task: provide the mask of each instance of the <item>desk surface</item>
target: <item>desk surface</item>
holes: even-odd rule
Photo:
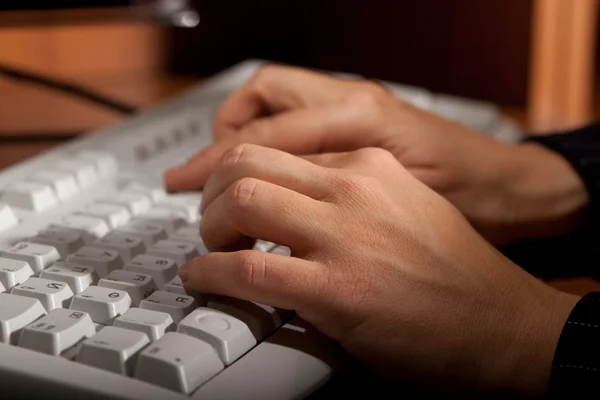
[[[24,86],[0,79],[0,137],[8,132],[13,136],[26,136],[32,133],[58,135],[66,133],[84,132],[117,123],[122,117],[110,111],[99,109],[95,106],[33,86]],[[153,77],[136,75],[122,77],[92,77],[81,82],[89,87],[142,108],[149,107],[191,86],[200,82],[199,78],[181,77]],[[24,143],[1,143],[0,148],[0,169],[4,168],[60,144],[41,140]],[[547,283],[561,290],[581,295],[593,291],[600,291],[600,282],[586,277],[551,281]],[[519,115],[511,112],[512,116]]]

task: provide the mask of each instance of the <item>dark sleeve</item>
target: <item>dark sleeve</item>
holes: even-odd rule
[[[586,295],[579,301],[572,311],[562,331],[554,356],[548,391],[548,398],[555,399],[600,398],[600,292],[594,292]]]
[[[591,201],[585,223],[575,231],[555,238],[537,239],[529,240],[507,246],[501,250],[506,256],[531,273],[541,278],[558,278],[568,276],[587,276],[600,277],[599,271],[600,259],[600,122],[571,132],[555,133],[542,136],[534,136],[526,139],[523,143],[537,143],[561,155],[574,169],[582,179],[590,195]]]

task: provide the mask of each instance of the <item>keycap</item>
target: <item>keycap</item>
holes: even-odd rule
[[[193,223],[199,220],[200,215],[199,211],[200,203],[194,205],[181,203],[179,204],[170,202],[169,200],[164,200],[166,201],[161,202],[156,205],[156,209],[161,209],[171,211],[182,218],[188,223]]]
[[[2,252],[0,257],[23,261],[29,264],[35,274],[39,274],[43,270],[60,260],[60,255],[56,248],[46,245],[24,242],[20,242],[9,249]]]
[[[0,232],[10,229],[18,224],[18,219],[9,205],[5,203],[0,203]]]
[[[206,254],[208,251],[199,233],[199,230],[192,226],[188,226],[179,229],[169,237],[170,240],[186,242],[194,244],[200,255]]]
[[[11,294],[38,299],[47,312],[49,312],[57,308],[63,308],[68,307],[70,301],[74,294],[66,283],[44,279],[32,277],[20,285],[15,287],[11,290]]]
[[[97,283],[99,278],[93,268],[88,266],[80,266],[63,262],[57,262],[52,266],[43,271],[40,275],[40,278],[52,280],[67,283],[74,294],[79,294],[92,285]]]
[[[113,231],[92,244],[95,247],[117,251],[124,262],[128,262],[136,256],[145,252],[146,247],[142,239],[135,235],[124,233],[126,232]]]
[[[95,271],[99,278],[103,278],[113,271],[122,267],[123,263],[121,258],[118,252],[114,250],[103,249],[95,247],[87,246],[80,249],[75,253],[71,255],[67,258],[67,263],[72,264],[92,267]]]
[[[6,290],[9,290],[16,286],[21,284],[35,274],[27,262],[19,260],[0,258],[0,283],[2,283]]]
[[[51,224],[50,227],[55,227],[71,229],[80,234],[85,242],[87,244],[88,244],[104,236],[109,233],[110,229],[106,222],[99,218],[73,214],[63,218],[61,221],[55,224]]]
[[[165,285],[163,290],[167,292],[172,293],[190,296],[194,298],[199,306],[205,306],[207,303],[207,296],[201,293],[191,291],[185,288],[184,287],[180,277],[176,276]]]
[[[138,331],[144,333],[149,337],[151,341],[156,341],[167,332],[176,330],[176,326],[170,315],[166,313],[138,308],[130,308],[126,313],[114,320],[113,325],[116,327]]]
[[[95,150],[85,150],[80,152],[76,156],[76,158],[89,162],[93,163],[98,174],[103,177],[108,177],[113,175],[118,169],[118,162],[114,156],[109,153],[104,152]]]
[[[159,224],[166,230],[168,234],[171,234],[182,227],[186,226],[188,223],[185,218],[186,217],[184,213],[162,208],[153,208],[139,217],[154,223]]]
[[[176,391],[186,394],[190,394],[205,382],[223,370],[224,366],[216,353],[210,345],[193,337],[174,332],[169,332],[140,353],[134,374],[135,378]]]
[[[85,242],[81,234],[76,231],[57,227],[51,227],[41,231],[35,236],[28,239],[29,242],[51,246],[57,249],[61,257],[65,258],[70,254],[74,253],[81,247],[85,246]]]
[[[158,257],[170,259],[176,262],[180,266],[186,263],[194,258],[200,256],[196,248],[193,244],[185,242],[168,240],[162,240],[147,249],[147,254]]]
[[[110,229],[116,229],[128,223],[131,218],[131,215],[126,207],[118,205],[106,204],[98,202],[89,205],[82,210],[75,213],[75,215],[82,215],[102,219],[108,225]]]
[[[68,173],[59,171],[49,170],[43,170],[38,172],[27,180],[47,185],[52,188],[55,195],[62,202],[71,198],[79,192],[79,187],[74,176]]]
[[[127,207],[128,211],[134,216],[138,216],[149,211],[152,206],[151,200],[146,196],[142,194],[133,192],[127,193],[118,193],[114,194],[109,197],[105,197],[97,201],[100,203],[117,205]]]
[[[71,159],[73,160],[61,160],[52,165],[53,169],[66,172],[73,175],[81,188],[89,188],[97,182],[99,178],[93,163],[86,161]]]
[[[142,255],[138,255],[125,265],[124,269],[128,271],[141,273],[150,275],[158,287],[162,289],[170,280],[177,276],[178,270],[178,266],[174,261],[170,259],[152,256],[144,254]]]
[[[5,293],[7,291],[3,284],[0,281],[0,293]]]
[[[151,342],[146,334],[139,332],[111,326],[107,326],[91,338],[84,341],[81,349],[76,361],[91,366],[116,373],[129,376],[132,375],[137,357],[138,352]]]
[[[85,339],[96,335],[96,329],[90,317],[87,313],[65,309],[56,309],[22,329],[18,343],[19,346],[47,354],[57,356],[64,353]]]
[[[81,311],[88,313],[94,322],[105,325],[110,325],[115,318],[125,313],[131,307],[131,298],[126,292],[119,290],[95,286],[91,286],[79,294],[74,296],[69,309]]]
[[[118,231],[138,237],[143,240],[143,241],[147,248],[151,246],[159,240],[167,239],[167,232],[161,223],[140,219],[135,219],[125,226],[121,227]]]
[[[3,203],[15,208],[18,208],[35,212],[42,212],[53,208],[58,202],[58,201],[51,187],[45,184],[30,182],[19,182],[11,185],[4,189],[1,199]]]
[[[0,296],[0,343],[17,344],[22,328],[30,324],[46,314],[45,309],[37,299],[2,293]]]
[[[258,341],[262,341],[277,329],[282,326],[284,322],[284,318],[292,314],[283,310],[279,310],[272,307],[252,302],[226,297],[216,297],[208,301],[207,307],[220,311],[233,316],[246,323]]]
[[[154,202],[159,202],[166,198],[167,194],[165,190],[161,187],[146,184],[138,182],[131,182],[122,186],[122,192],[129,193],[139,193],[144,195],[150,198]]]
[[[197,303],[193,297],[185,295],[181,295],[162,291],[157,291],[141,302],[139,307],[143,309],[168,313],[176,324],[178,323],[195,309],[198,307]]]
[[[264,252],[269,252],[273,250],[277,245],[275,243],[269,242],[262,240],[257,240],[255,244],[253,249],[256,250]]]
[[[122,270],[116,270],[111,272],[108,276],[99,281],[98,286],[122,290],[128,293],[131,297],[133,306],[137,307],[142,300],[149,297],[153,293],[158,290],[158,288],[150,275]]]
[[[289,247],[283,246],[276,246],[275,248],[271,250],[271,253],[274,254],[286,256],[291,256],[291,250]]]
[[[253,334],[245,323],[234,317],[224,313],[206,308],[199,308],[183,319],[178,325],[177,332],[189,335],[204,341],[212,346],[215,350],[224,364],[228,366],[255,346],[257,342]]]

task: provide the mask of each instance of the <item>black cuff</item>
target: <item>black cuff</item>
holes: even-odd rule
[[[579,301],[572,311],[562,331],[553,360],[548,392],[549,398],[555,399],[598,398],[600,393],[600,292],[594,292],[586,295]]]
[[[587,189],[590,196],[592,206],[600,204],[600,124],[595,124],[571,132],[529,137],[524,142],[533,142],[538,143],[560,154],[572,166],[582,179]],[[592,207],[593,212],[596,207]]]

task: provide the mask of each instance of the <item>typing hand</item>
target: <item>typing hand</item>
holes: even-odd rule
[[[350,151],[366,147],[379,147],[389,151],[416,177],[452,202],[482,235],[496,245],[523,239],[567,232],[579,223],[578,216],[589,200],[584,185],[565,160],[549,151],[535,145],[509,146],[413,107],[398,100],[377,84],[364,81],[349,81],[295,68],[269,66],[264,68],[242,88],[227,100],[218,113],[214,123],[215,144],[201,152],[182,166],[165,174],[166,185],[172,190],[192,190],[202,188],[215,165],[226,150],[240,143],[252,143],[304,155],[312,153]]]
[[[234,297],[294,310],[324,333],[339,342],[356,357],[391,377],[423,377],[433,382],[468,386],[479,389],[540,395],[545,390],[555,347],[561,330],[577,298],[558,292],[532,277],[505,258],[477,234],[454,207],[407,172],[388,151],[369,148],[347,153],[317,155],[301,158],[276,150],[254,145],[239,145],[226,153],[208,180],[203,195],[201,233],[208,248],[213,251],[183,266],[180,275],[186,287],[197,291]],[[249,238],[258,238],[289,246],[293,257],[246,250],[251,244]]]

